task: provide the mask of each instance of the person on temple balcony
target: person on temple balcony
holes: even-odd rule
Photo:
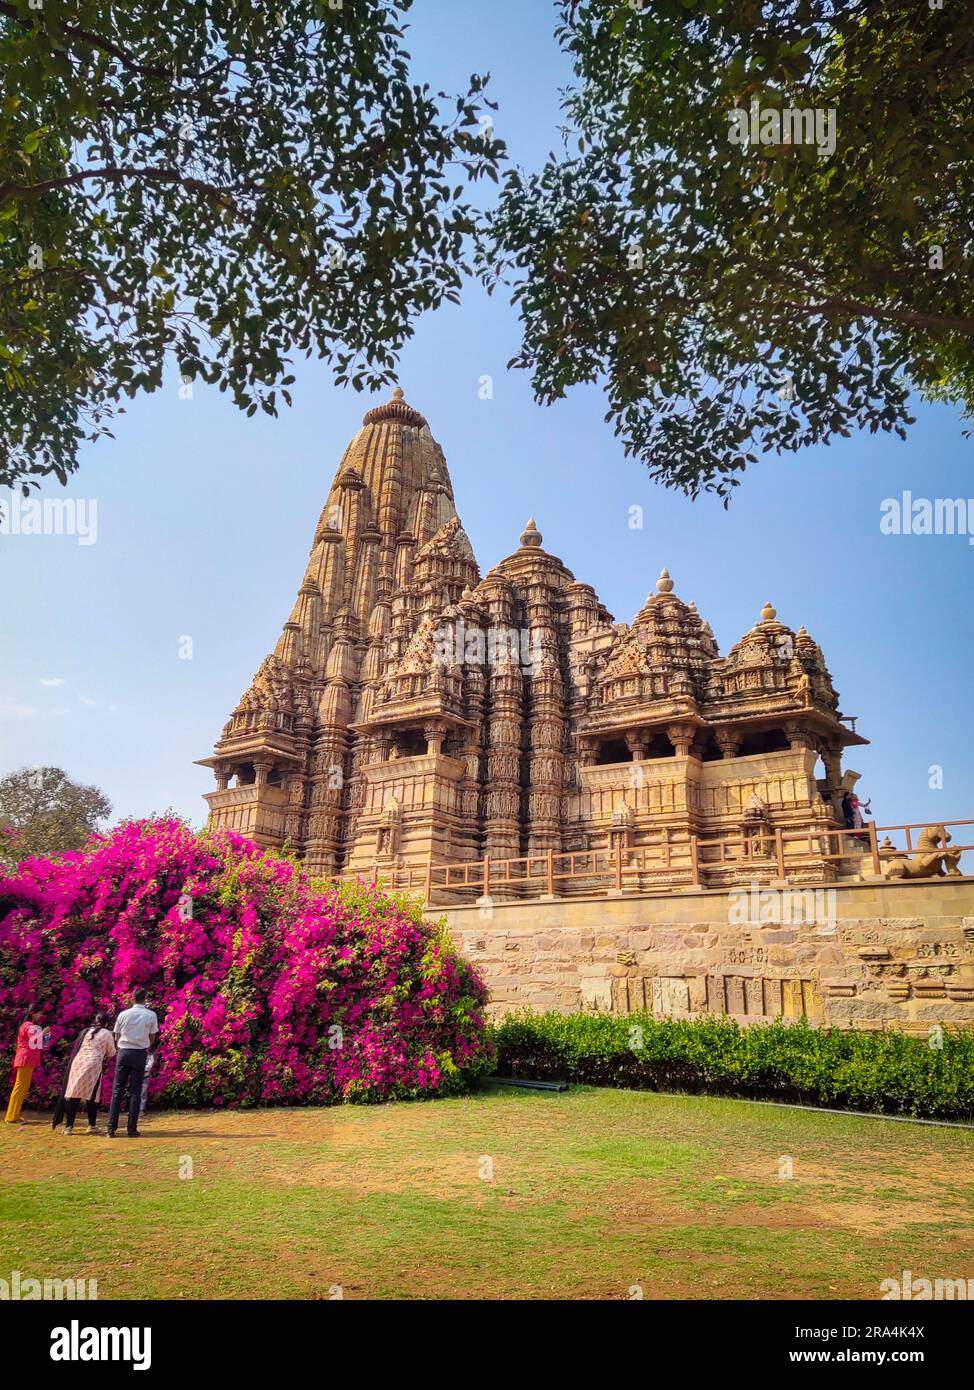
[[[867,814],[871,813],[871,801],[861,802],[853,791],[847,791],[844,796],[842,802],[842,811],[844,820],[848,829],[854,831],[861,831],[864,825],[864,812]],[[853,837],[859,842],[864,843],[867,837],[861,834],[857,834]]]

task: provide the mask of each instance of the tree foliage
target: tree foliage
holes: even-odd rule
[[[904,0],[562,0],[558,36],[573,62],[576,82],[565,97],[566,145],[536,173],[509,170],[482,257],[487,282],[511,281],[522,318],[523,344],[513,364],[530,370],[538,400],[551,403],[578,382],[605,381],[609,418],[630,452],[645,461],[655,478],[693,494],[707,488],[728,498],[743,469],[763,452],[793,451],[862,428],[906,433],[909,389],[970,408],[974,397],[974,300],[970,260],[974,205],[974,24],[963,0],[945,0],[940,9]],[[759,143],[734,143],[730,132],[753,110],[834,112],[835,151],[822,153],[801,125]]]
[[[0,863],[11,864],[31,857],[81,849],[111,812],[111,802],[98,788],[73,782],[62,769],[54,767],[25,767],[0,779]]]
[[[389,381],[417,314],[457,297],[473,212],[463,196],[468,182],[495,171],[501,147],[479,117],[485,79],[473,74],[467,92],[453,99],[411,82],[401,18],[412,0],[158,0],[152,5],[103,5],[96,0],[0,1],[0,382],[0,483],[27,482],[52,473],[63,483],[76,466],[80,442],[104,434],[125,398],[161,387],[166,359],[174,359],[183,380],[216,383],[245,411],[276,413],[278,395],[289,402],[291,352],[324,358],[339,381],[370,389]]]

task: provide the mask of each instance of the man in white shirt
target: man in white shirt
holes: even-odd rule
[[[126,1081],[129,1087],[127,1137],[140,1137],[137,1127],[142,1091],[142,1085],[147,1059],[158,1043],[159,1027],[156,1014],[145,1006],[145,989],[135,989],[132,998],[132,1007],[120,1013],[114,1027],[117,1050],[115,1074],[107,1130],[108,1137],[115,1137]]]

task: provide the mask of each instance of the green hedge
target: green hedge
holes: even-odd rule
[[[712,1094],[945,1119],[974,1120],[974,1034],[943,1031],[941,1047],[895,1031],[865,1032],[810,1028],[806,1023],[757,1025],[743,1028],[723,1017],[690,1021],[660,1020],[649,1014],[535,1014],[527,1011],[510,1015],[492,1029],[499,1075],[641,1089]]]

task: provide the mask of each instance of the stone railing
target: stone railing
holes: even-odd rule
[[[817,823],[802,827],[779,827],[769,831],[707,835],[664,829],[650,833],[649,842],[581,851],[544,851],[520,857],[392,867],[376,864],[370,876],[393,890],[422,893],[425,902],[458,903],[484,898],[558,897],[668,891],[674,889],[720,889],[750,881],[813,884],[885,879],[894,860],[910,860],[918,851],[935,855],[939,852],[919,843],[927,823],[878,826],[871,822],[856,831]],[[946,829],[965,827],[965,835],[951,837],[950,852],[973,851],[974,820],[937,822]]]

